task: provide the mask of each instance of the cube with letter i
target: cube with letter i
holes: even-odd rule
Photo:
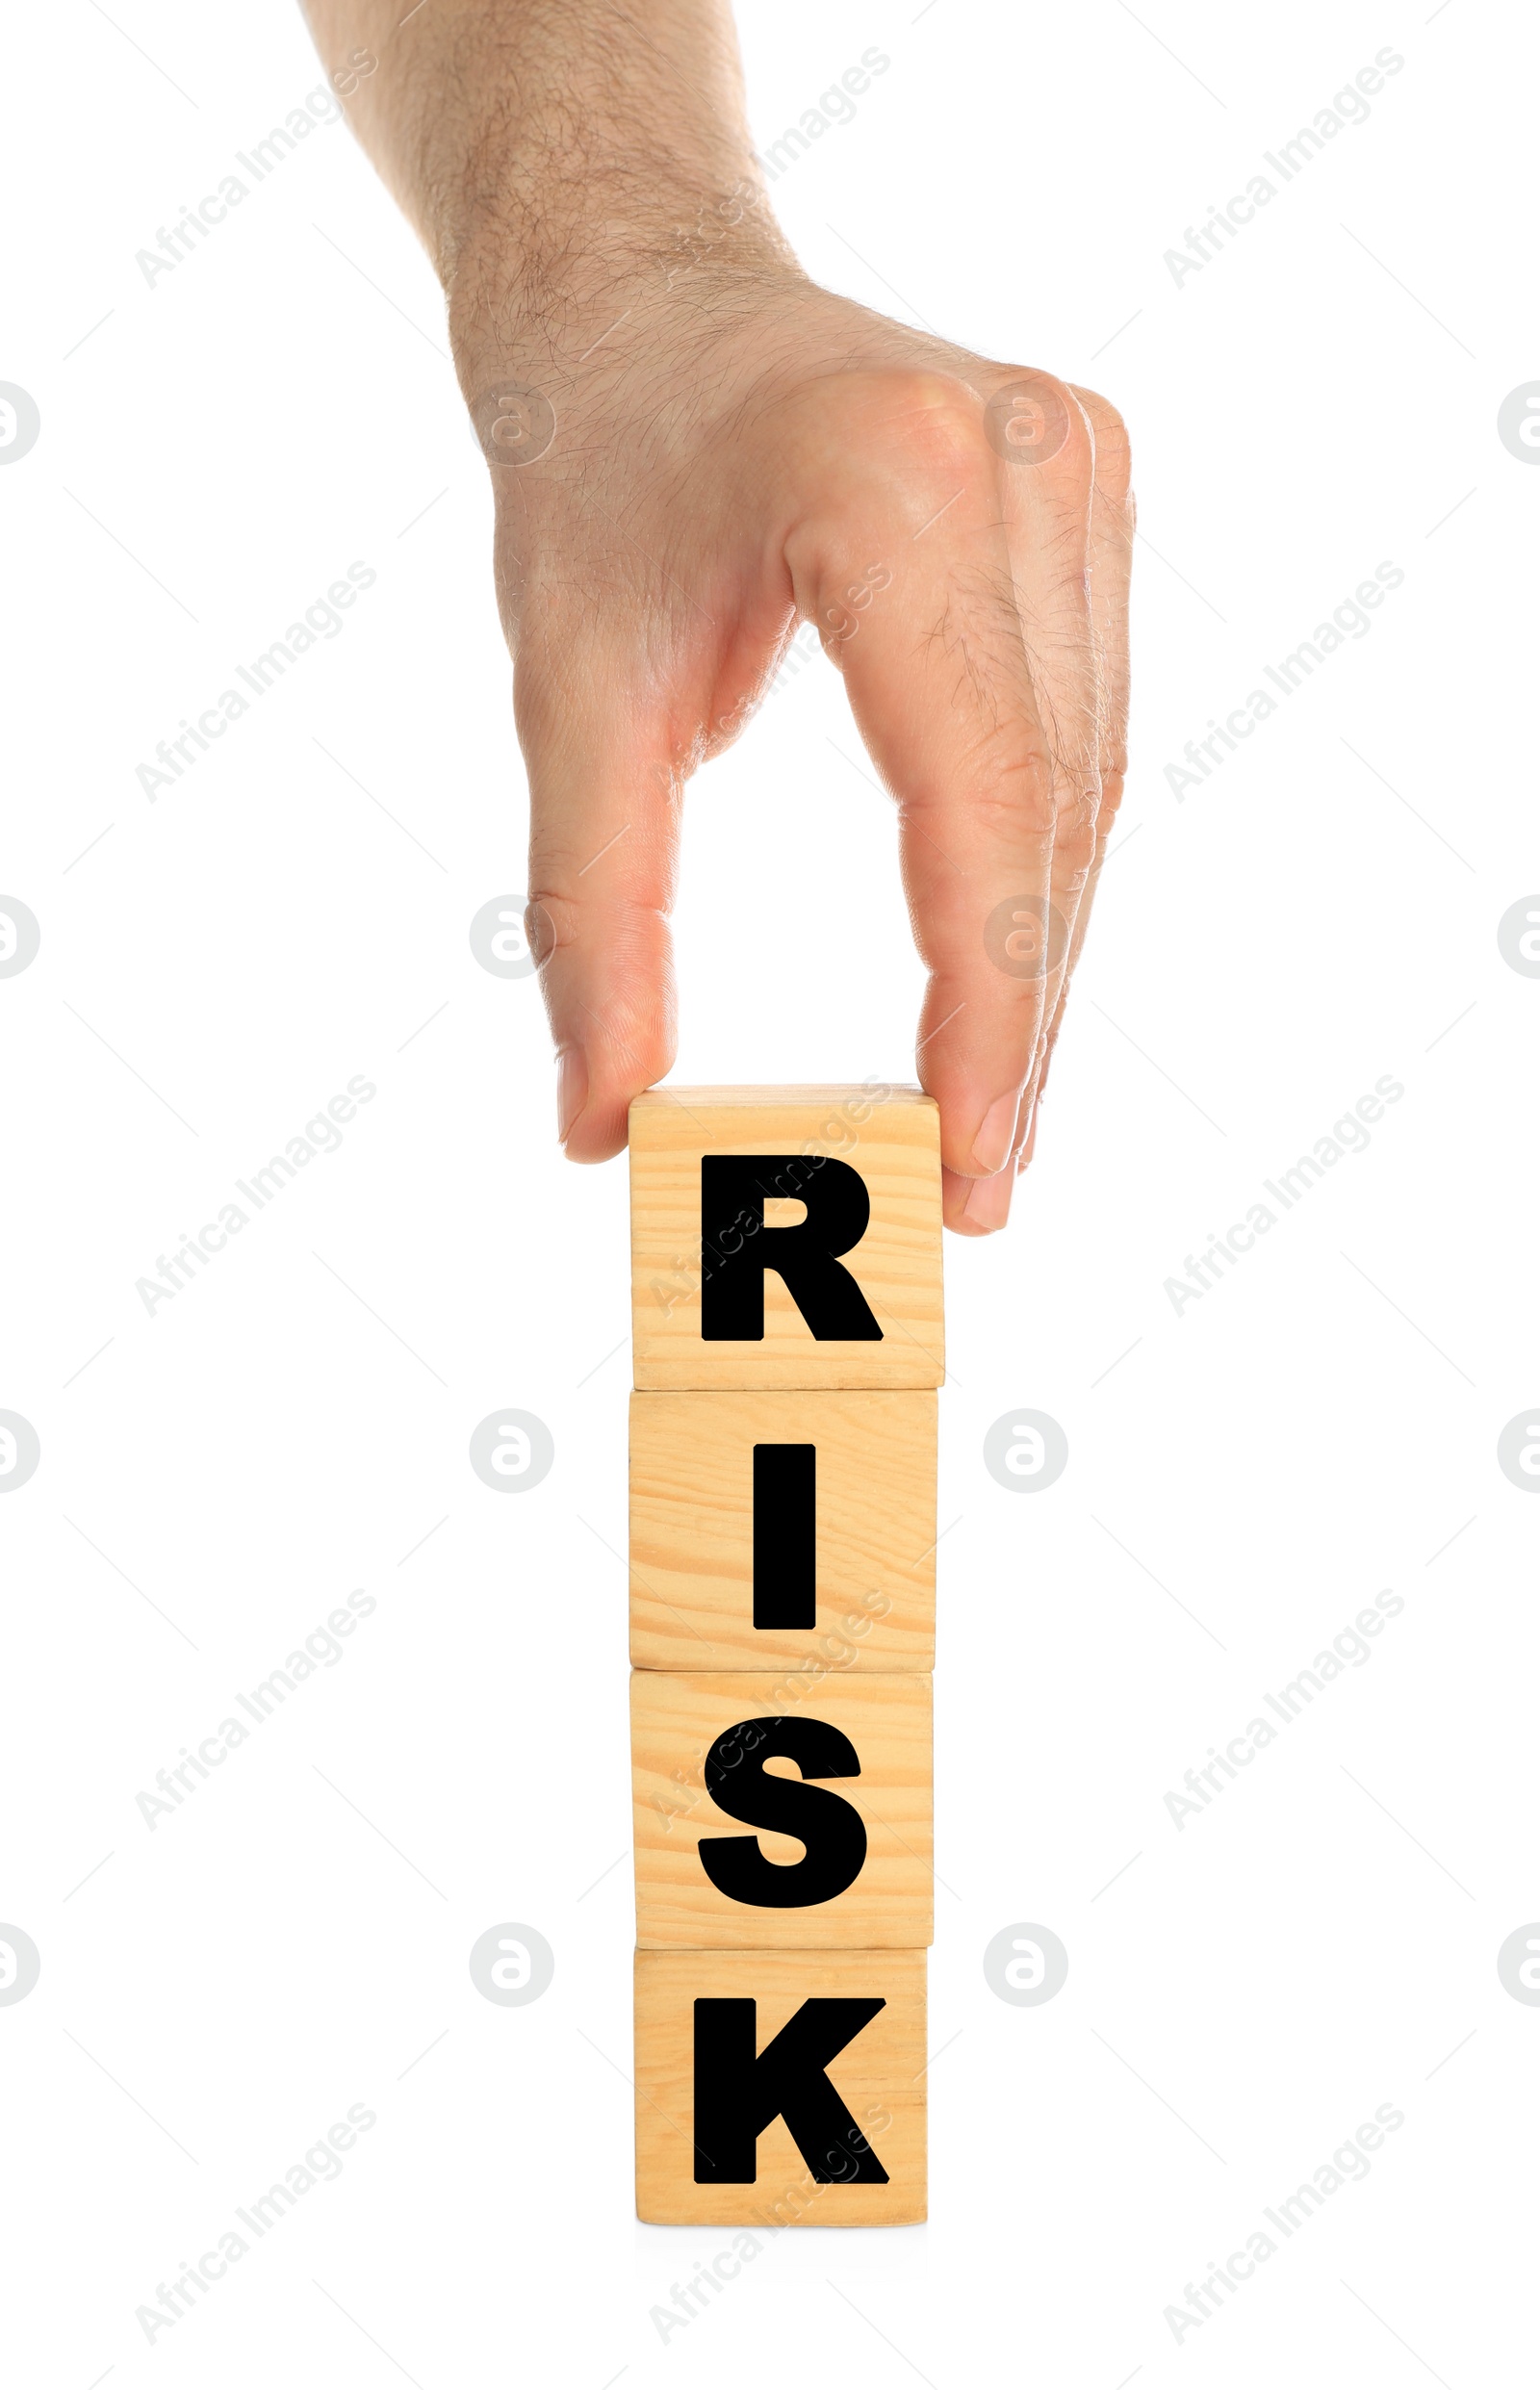
[[[925,1951],[932,1938],[931,1668],[934,1655],[937,1397],[944,1373],[937,1108],[917,1090],[864,1087],[653,1089],[629,1112],[634,1376],[629,1452],[631,1699],[638,1948],[635,1985],[638,2215],[653,2223],[903,2223],[925,2217]]]

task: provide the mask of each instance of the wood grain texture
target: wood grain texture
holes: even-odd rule
[[[943,1377],[938,1107],[916,1089],[789,1088],[654,1089],[634,1099],[629,1114],[634,1379],[642,1389],[937,1387]],[[712,1344],[700,1333],[703,1240],[701,1160],[706,1153],[835,1157],[860,1173],[870,1195],[870,1222],[844,1259],[883,1330],[880,1341],[816,1340],[778,1274],[765,1271],[764,1340]],[[802,1217],[794,1204],[767,1214],[764,1235]],[[712,1235],[733,1233],[731,1221],[713,1224]]]
[[[934,1392],[848,1391],[637,1393],[631,1396],[629,1426],[630,1658],[636,1667],[689,1671],[796,1666],[809,1674],[928,1672],[934,1661],[937,1443],[937,1398]],[[806,1628],[754,1626],[754,1447],[805,1442],[816,1448],[816,1621]]]
[[[857,2226],[919,2223],[926,2218],[926,1959],[923,1950],[751,1952],[637,1951],[635,1965],[636,2214],[646,2223],[736,2225],[773,2231],[783,2224]],[[762,2050],[808,1998],[880,1997],[885,2005],[830,2064],[826,2073],[890,2178],[886,2183],[818,2183],[782,2118],[773,2119],[757,2140],[757,2180],[743,2184],[696,2184],[694,2176],[694,2003],[697,1998],[755,1998],[757,2041]]]
[[[933,1929],[932,1683],[925,1675],[845,1675],[805,1687],[789,1674],[634,1672],[630,1680],[637,1937],[639,1946],[745,1949],[918,1947],[930,1942]],[[772,1716],[825,1721],[847,1738],[860,1760],[860,1775],[813,1780],[857,1811],[867,1833],[864,1862],[848,1888],[817,1903],[792,1908],[763,1907],[728,1896],[708,1876],[699,1855],[703,1838],[754,1837],[766,1859],[779,1866],[802,1861],[806,1846],[787,1833],[757,1829],[719,1808],[704,1785],[704,1763],[716,1740],[741,1722]],[[796,1781],[802,1772],[790,1760],[767,1759],[764,1772]],[[748,1736],[733,1783],[760,1765]]]

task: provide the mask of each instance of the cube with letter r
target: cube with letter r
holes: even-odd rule
[[[636,1098],[629,1113],[634,1379],[641,1389],[934,1388],[943,1377],[938,1117],[935,1101],[914,1089],[858,1088],[658,1088]]]

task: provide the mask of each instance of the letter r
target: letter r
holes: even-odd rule
[[[781,1276],[815,1340],[881,1341],[884,1334],[858,1282],[838,1258],[859,1244],[870,1220],[870,1197],[864,1181],[851,1166],[832,1156],[815,1161],[789,1155],[703,1155],[701,1162],[702,1242],[717,1257],[702,1287],[701,1331],[704,1341],[762,1342],[764,1337],[764,1272],[769,1268]],[[765,1201],[788,1192],[804,1202],[807,1217],[793,1226],[765,1228]],[[723,1250],[721,1237],[743,1215],[751,1229],[732,1254]]]

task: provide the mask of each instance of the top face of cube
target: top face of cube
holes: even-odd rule
[[[861,1087],[652,1089],[634,1100],[629,1114],[634,1381],[639,1389],[935,1388],[944,1377],[941,1275],[941,1195],[937,1106],[916,1089]]]

